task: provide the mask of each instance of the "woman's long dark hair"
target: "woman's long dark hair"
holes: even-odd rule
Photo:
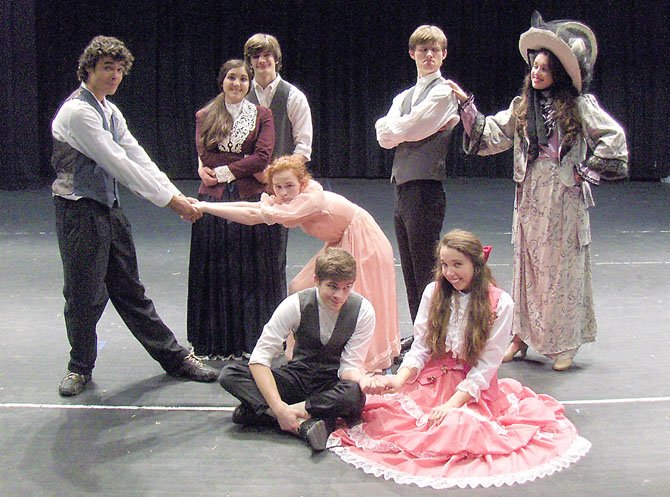
[[[251,82],[253,73],[252,69],[245,61],[238,59],[232,59],[227,61],[221,66],[217,80],[218,86],[221,92],[204,107],[205,113],[201,126],[201,137],[199,137],[203,142],[204,147],[208,150],[216,150],[219,143],[223,142],[230,132],[233,124],[233,119],[226,107],[225,102],[225,96],[223,90],[223,83],[229,71],[243,66]]]
[[[576,103],[577,92],[572,83],[571,79],[556,56],[550,51],[546,49],[540,49],[532,55],[532,61],[541,53],[548,57],[550,70],[553,78],[553,84],[549,89],[552,95],[556,114],[556,119],[564,135],[564,143],[570,145],[575,143],[581,133],[582,125]],[[535,91],[532,86],[530,71],[525,78],[521,92],[522,100],[516,110],[517,124],[517,130],[523,137],[526,131],[529,96],[530,92]]]

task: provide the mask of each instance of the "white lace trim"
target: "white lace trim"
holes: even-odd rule
[[[500,435],[505,435],[509,432],[505,427],[497,422],[490,419],[484,416],[475,410],[468,407],[467,403],[459,409],[464,413],[474,418],[481,423],[484,424],[490,425],[495,432]]]
[[[239,117],[234,121],[231,132],[225,141],[218,144],[218,149],[223,152],[238,153],[242,153],[242,146],[244,142],[256,126],[257,108],[255,105],[246,100],[242,100]]]
[[[416,426],[420,427],[425,426],[428,421],[428,416],[408,394],[399,393],[393,394],[385,396],[397,400],[403,410],[409,415],[416,420]]]
[[[506,398],[509,404],[509,407],[506,411],[508,416],[515,416],[519,414],[519,399],[517,395],[513,392],[507,394]]]
[[[424,477],[410,474],[392,469],[370,461],[366,458],[352,452],[349,447],[340,447],[338,437],[331,436],[328,443],[328,448],[346,462],[362,470],[366,473],[402,484],[408,485],[413,484],[423,488],[430,487],[435,489],[476,487],[480,486],[486,488],[493,486],[498,487],[505,485],[521,484],[551,475],[564,469],[576,462],[588,452],[591,447],[591,442],[581,437],[577,436],[567,451],[544,464],[523,471],[486,477],[463,477],[459,478],[439,477]]]
[[[466,312],[469,302],[469,294],[459,292],[455,294],[456,298],[452,298],[450,306],[451,308],[451,313],[447,335],[445,338],[446,350],[450,350],[456,358],[463,357],[464,345],[463,338],[463,334],[466,324]]]

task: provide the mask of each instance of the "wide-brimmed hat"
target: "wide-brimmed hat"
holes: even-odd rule
[[[531,28],[520,36],[519,43],[519,49],[522,56],[528,64],[533,64],[529,53],[542,49],[546,49],[552,52],[560,61],[572,81],[573,85],[579,93],[585,92],[592,78],[593,69],[597,56],[597,44],[595,36],[589,27],[580,22],[569,20],[561,20],[544,22],[541,16],[536,10],[531,19]]]

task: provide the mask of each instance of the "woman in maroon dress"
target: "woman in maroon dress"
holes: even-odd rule
[[[251,352],[262,329],[276,307],[286,295],[286,289],[276,269],[279,265],[273,262],[278,252],[278,226],[247,226],[228,222],[214,216],[206,215],[193,225],[190,256],[187,322],[187,335],[196,355],[214,358],[241,358]],[[228,60],[220,69],[218,82],[221,93],[196,113],[196,144],[199,161],[198,171],[201,182],[197,198],[213,202],[258,201],[265,188],[258,178],[270,161],[274,144],[274,128],[271,111],[248,102],[245,97],[248,92],[252,73],[248,65],[242,60]]]

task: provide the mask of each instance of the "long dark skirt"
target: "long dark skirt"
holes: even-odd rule
[[[247,226],[206,214],[193,224],[190,256],[187,319],[187,337],[194,349],[195,354],[201,356],[239,356],[252,351],[265,325],[278,305],[286,296],[286,275],[279,268],[284,267],[277,257],[285,257],[281,247],[285,244],[285,229],[281,226],[269,226],[265,225]],[[236,186],[232,184],[228,186],[222,201],[240,200]],[[199,196],[200,200],[217,201],[210,196]],[[246,201],[257,201],[260,197],[242,199]]]

